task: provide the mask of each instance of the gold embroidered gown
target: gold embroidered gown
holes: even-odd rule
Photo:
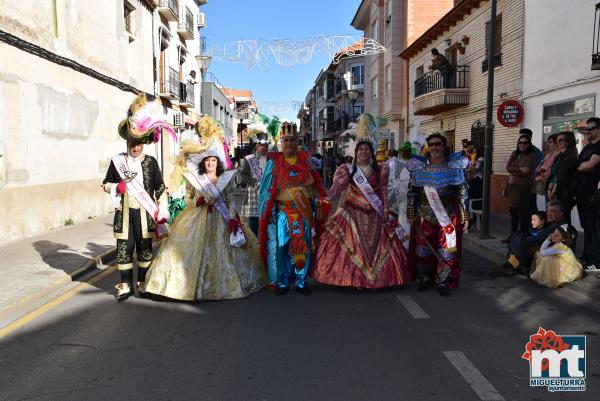
[[[583,269],[582,266],[568,246],[562,243],[552,244],[547,240],[542,244],[542,248],[535,254],[530,278],[540,284],[550,288],[557,288],[562,286],[567,283],[577,280],[581,278]]]
[[[324,231],[319,240],[315,265],[312,274],[315,279],[322,283],[340,286],[348,286],[366,288],[379,288],[397,286],[414,279],[414,273],[408,266],[406,251],[396,235],[382,220],[350,176],[350,166],[342,165],[336,170],[332,187],[329,194],[330,200],[342,193],[337,211],[327,220]],[[388,169],[385,165],[380,167],[380,174],[370,173],[366,178],[385,206],[387,191]]]
[[[264,284],[264,267],[260,256],[256,237],[251,231],[242,225],[247,243],[239,248],[230,245],[230,231],[228,225],[215,207],[205,204],[196,208],[196,201],[200,195],[209,198],[206,193],[199,193],[188,183],[187,206],[171,227],[170,235],[159,251],[147,275],[146,282],[146,291],[155,294],[179,300],[214,300],[242,298],[260,290]],[[230,210],[230,215],[235,216],[232,202],[235,186],[235,177],[225,182],[224,177],[227,172],[219,177],[216,186],[224,198]]]

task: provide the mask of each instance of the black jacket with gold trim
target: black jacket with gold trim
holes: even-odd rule
[[[166,189],[160,168],[157,161],[154,157],[145,154],[141,164],[143,175],[143,185],[148,194],[156,201],[160,199]],[[127,192],[121,196],[120,208],[115,211],[113,230],[115,238],[120,239],[128,239],[129,229],[129,193]],[[153,238],[156,227],[156,224],[152,216],[146,212],[145,217],[141,219],[142,234],[143,238]],[[112,160],[102,184],[117,184],[122,180]]]

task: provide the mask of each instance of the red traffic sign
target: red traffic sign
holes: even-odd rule
[[[498,106],[497,113],[497,118],[500,124],[506,127],[510,128],[519,126],[523,120],[524,116],[524,109],[520,102],[513,100],[507,100],[502,103]]]

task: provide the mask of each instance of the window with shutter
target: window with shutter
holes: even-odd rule
[[[496,18],[495,46],[495,54],[493,58],[494,67],[502,66],[502,15],[498,15]],[[486,72],[488,69],[489,49],[490,45],[491,27],[491,22],[489,21],[485,23],[485,58],[482,63],[482,72]]]

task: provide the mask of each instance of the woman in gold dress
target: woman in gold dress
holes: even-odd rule
[[[173,224],[169,237],[159,251],[147,275],[145,292],[180,300],[214,300],[242,298],[260,290],[264,284],[264,270],[255,235],[248,229],[241,225],[239,218],[232,206],[237,171],[224,171],[224,163],[221,159],[218,151],[212,146],[201,153],[192,153],[187,156],[187,164],[181,171],[187,182],[186,207]],[[230,233],[243,231],[246,242],[241,246],[231,246]]]

